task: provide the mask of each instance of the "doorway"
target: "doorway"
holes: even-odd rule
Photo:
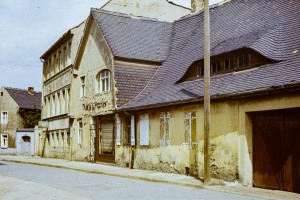
[[[281,190],[300,193],[300,150],[299,146],[300,142],[300,108],[295,109],[291,109],[262,112],[253,113],[253,185],[256,187]]]
[[[96,128],[95,149],[95,161],[109,163],[114,163],[115,161],[115,142],[114,144],[115,138],[115,133],[114,135],[115,126],[114,115],[108,115],[104,116],[99,116],[97,119]]]

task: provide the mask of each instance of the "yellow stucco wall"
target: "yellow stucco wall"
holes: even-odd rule
[[[203,152],[204,139],[203,104],[194,105],[177,106],[161,109],[155,109],[149,110],[139,113],[135,113],[136,119],[137,146],[133,148],[134,154],[134,168],[149,169],[166,172],[179,173],[185,174],[188,166],[190,175],[203,176],[204,157]],[[300,94],[296,93],[288,93],[286,94],[269,95],[268,97],[256,97],[224,101],[212,102],[211,107],[211,161],[212,177],[214,177],[229,181],[239,180],[245,185],[252,186],[252,121],[251,112],[300,107]],[[184,112],[189,112],[196,111],[197,113],[196,129],[197,135],[197,144],[193,145],[192,150],[184,144]],[[170,134],[171,146],[160,147],[160,112],[170,112]],[[150,146],[139,146],[139,116],[144,113],[149,113],[150,125]],[[130,161],[131,151],[132,147],[123,145],[117,147],[116,152],[116,163],[122,166]]]

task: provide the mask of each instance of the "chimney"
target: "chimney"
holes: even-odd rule
[[[28,87],[28,92],[30,95],[34,95],[34,87]]]
[[[191,0],[191,12],[193,13],[197,12],[205,10],[204,9],[204,0]]]

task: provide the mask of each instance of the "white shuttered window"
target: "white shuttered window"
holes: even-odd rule
[[[134,115],[132,115],[131,118],[131,130],[130,128],[131,134],[131,145],[134,146],[135,146],[135,122]]]
[[[147,113],[140,115],[140,145],[149,145],[149,114]]]
[[[121,145],[121,130],[122,124],[121,117],[118,117],[117,120],[117,134],[116,143],[117,145]]]

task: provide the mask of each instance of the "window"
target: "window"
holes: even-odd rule
[[[235,69],[234,68],[234,58],[226,58],[225,60],[224,58],[224,62],[225,70]]]
[[[237,61],[238,59],[238,67],[237,65],[238,68],[243,67],[245,67],[249,65],[249,55],[248,54],[244,54],[239,56],[238,57]]]
[[[1,137],[1,148],[8,148],[8,134],[2,134]]]
[[[116,143],[117,145],[121,145],[121,139],[122,125],[121,117],[117,117],[117,134]]]
[[[221,62],[219,61],[215,61],[217,62],[212,62],[211,65],[211,73],[215,73],[221,71],[222,70],[221,67]]]
[[[140,119],[140,145],[149,145],[149,114],[147,113],[143,114],[141,114]]]
[[[197,120],[196,112],[185,112],[184,115],[184,123],[185,133],[184,137],[185,139],[184,144],[188,145],[189,147],[189,149],[191,149],[193,148],[193,144],[196,144],[196,118]]]
[[[68,147],[70,147],[70,138],[71,140],[70,136],[70,132],[67,132],[66,137],[66,142]]]
[[[63,55],[64,53],[63,58],[63,68],[67,67],[67,63],[68,57],[67,47],[65,45],[63,48]]]
[[[110,71],[106,69],[107,70],[102,70],[100,73],[97,77],[97,85],[98,93],[101,93],[106,91],[110,91]]]
[[[1,115],[1,124],[7,124],[8,122],[8,112],[2,112]]]
[[[83,76],[79,79],[81,80],[80,93],[80,97],[82,97],[86,96],[85,85],[85,76]]]
[[[78,144],[81,144],[82,142],[83,129],[83,125],[82,120],[79,120],[78,123]]]
[[[160,116],[160,146],[166,146],[170,145],[170,113],[168,112],[162,112]]]
[[[127,144],[132,144],[130,145],[135,146],[135,122],[134,115],[129,116],[131,117],[126,117],[125,119],[126,123],[126,127],[125,142]]]

